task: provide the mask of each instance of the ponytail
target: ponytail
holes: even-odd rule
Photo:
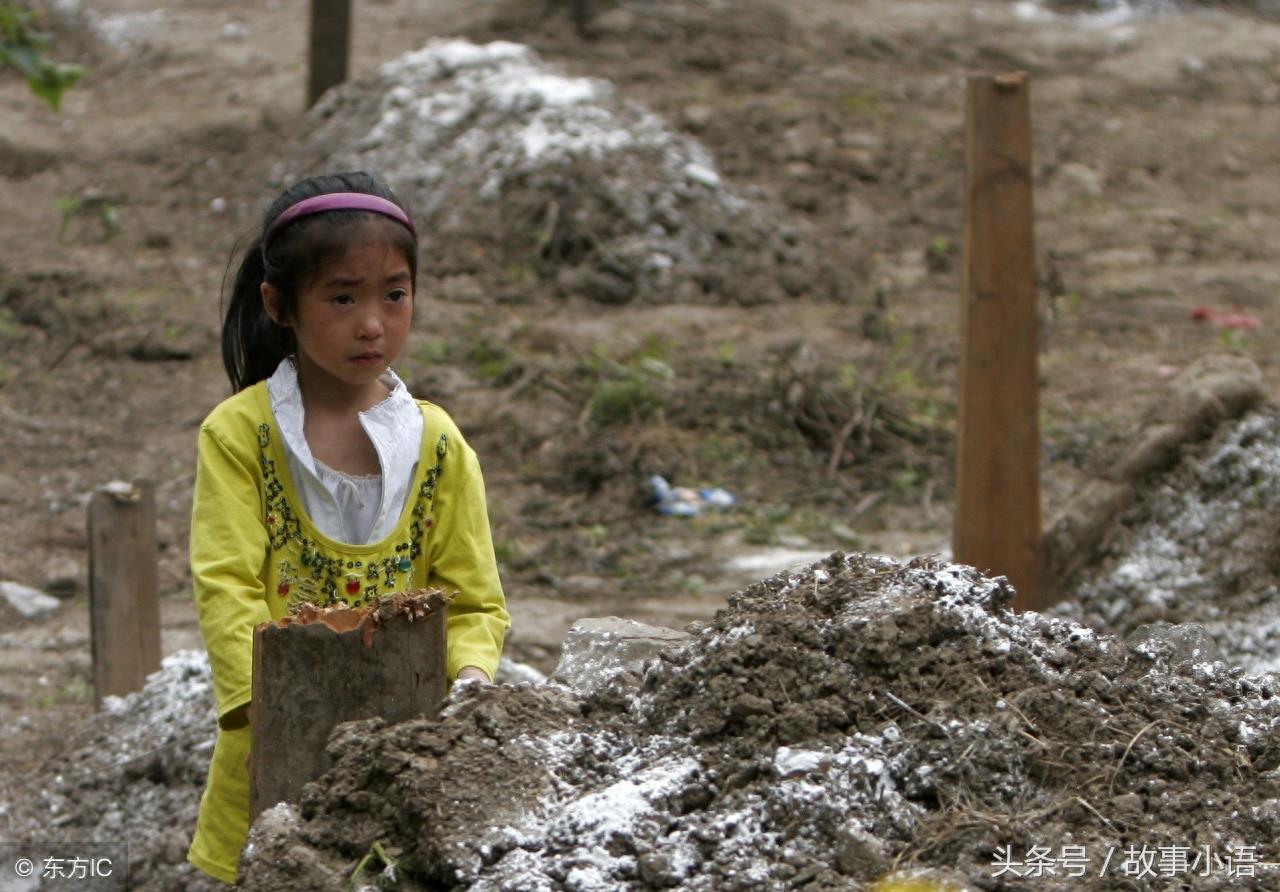
[[[261,285],[267,278],[260,239],[255,239],[242,258],[230,296],[222,328],[221,343],[223,361],[233,392],[238,392],[271,376],[280,362],[296,350],[292,330],[279,325],[267,315],[261,294]]]

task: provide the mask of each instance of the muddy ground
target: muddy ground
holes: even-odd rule
[[[724,188],[756,209],[743,232],[797,249],[792,257],[704,270],[696,291],[666,291],[606,264],[590,249],[624,235],[604,227],[608,204],[585,202],[574,226],[547,227],[548,203],[515,204],[518,227],[458,233],[421,281],[417,334],[400,372],[455,415],[484,461],[499,555],[516,622],[508,652],[549,671],[566,627],[578,615],[620,614],[675,627],[711,614],[731,592],[777,568],[731,559],[847,548],[904,556],[945,550],[949,535],[963,160],[963,80],[970,71],[1020,68],[1032,72],[1041,292],[1045,504],[1050,517],[1098,474],[1092,455],[1130,436],[1138,417],[1194,359],[1222,351],[1254,360],[1264,394],[1275,392],[1276,181],[1279,26],[1244,3],[1135,18],[1008,2],[620,2],[601,9],[584,38],[559,3],[362,3],[355,35],[353,71],[358,77],[437,36],[521,42],[564,73],[602,79],[659,118],[668,133],[701,146]],[[185,547],[195,425],[226,392],[216,345],[219,289],[229,254],[286,174],[324,161],[307,148],[325,121],[302,114],[305,3],[195,3],[100,2],[51,9],[57,54],[91,66],[55,114],[9,74],[0,79],[0,245],[0,576],[57,593],[65,603],[51,618],[10,625],[0,640],[0,777],[36,771],[90,715],[84,597],[84,501],[96,485],[148,476],[158,483],[165,652],[200,646],[186,588]],[[740,499],[736,510],[692,520],[659,516],[644,504],[650,474],[682,484],[727,486]],[[463,263],[456,248],[468,236],[485,251]]]

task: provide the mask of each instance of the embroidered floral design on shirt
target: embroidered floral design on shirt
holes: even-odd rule
[[[265,522],[272,551],[281,554],[278,566],[280,580],[275,595],[293,602],[306,601],[326,606],[343,602],[354,605],[371,603],[381,595],[395,592],[401,575],[412,579],[414,563],[423,553],[422,540],[434,524],[430,514],[448,446],[448,436],[442,432],[436,445],[436,462],[427,472],[414,504],[408,540],[396,543],[393,556],[364,561],[327,552],[319,542],[304,534],[299,516],[288,499],[277,472],[275,461],[268,456],[271,434],[269,425],[263,422],[258,429],[259,458],[266,502]],[[297,566],[290,558],[296,552]]]

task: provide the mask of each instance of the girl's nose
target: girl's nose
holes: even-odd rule
[[[382,331],[382,320],[376,312],[371,312],[362,314],[358,331],[358,335],[362,338],[367,339],[375,338],[381,335]]]

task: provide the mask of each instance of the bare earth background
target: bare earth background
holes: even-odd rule
[[[567,73],[601,78],[707,148],[724,182],[764,208],[806,275],[778,284],[723,269],[693,297],[635,300],[558,273],[570,255],[523,261],[514,246],[494,262],[424,264],[416,336],[398,370],[419,392],[447,407],[477,448],[485,467],[495,536],[514,619],[508,654],[549,671],[566,628],[578,616],[616,614],[675,627],[711,615],[731,592],[791,561],[838,548],[902,556],[946,550],[949,537],[963,162],[962,95],[968,72],[1019,69],[1032,72],[1041,292],[1045,510],[1049,517],[1090,477],[1094,450],[1125,441],[1141,409],[1167,392],[1172,376],[1205,354],[1235,351],[1258,363],[1265,393],[1277,384],[1275,299],[1280,145],[1280,27],[1238,8],[1192,7],[1178,14],[1122,18],[1003,2],[663,2],[605,3],[585,40],[558,3],[358,2],[353,77],[439,36],[524,42]],[[323,123],[302,113],[306,3],[149,3],[109,0],[49,12],[58,58],[81,60],[92,69],[55,114],[12,75],[0,82],[0,577],[56,592],[67,601],[54,616],[0,634],[0,775],[34,769],[91,712],[85,610],[85,500],[107,480],[148,477],[158,484],[165,653],[200,646],[184,566],[195,426],[227,392],[217,347],[220,287],[229,256],[288,172],[309,167],[306,137]],[[681,484],[725,486],[740,500],[734,511],[692,520],[661,517],[644,504],[652,473]],[[1256,316],[1261,327],[1231,331],[1193,318],[1195,307]],[[533,208],[524,223],[536,230],[545,208]]]

